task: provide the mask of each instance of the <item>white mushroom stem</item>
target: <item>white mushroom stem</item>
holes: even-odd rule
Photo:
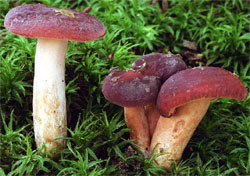
[[[177,108],[175,114],[169,118],[166,118],[161,116],[158,122],[151,142],[150,151],[152,151],[156,145],[156,153],[161,153],[165,152],[167,153],[156,158],[156,162],[160,165],[164,167],[169,169],[174,159],[177,163],[179,159],[180,159],[185,148],[190,139],[198,125],[207,111],[208,108],[212,99],[208,98],[204,99],[195,100]]]
[[[128,127],[129,128],[131,129],[130,134],[130,138],[135,140],[135,144],[141,149],[144,154],[145,158],[149,157],[149,153],[150,139],[149,131],[148,120],[146,116],[145,115],[144,107],[130,107],[132,108],[125,107],[124,110],[125,120]]]
[[[34,77],[33,100],[33,116],[34,124],[35,140],[38,147],[45,144],[46,148],[46,151],[48,151],[55,147],[59,149],[64,148],[66,143],[65,139],[59,139],[63,137],[66,137],[67,133],[66,126],[67,128],[66,110],[65,87],[65,58],[67,47],[68,42],[63,40],[45,39],[40,38],[37,42],[36,54],[35,59],[35,73]]]

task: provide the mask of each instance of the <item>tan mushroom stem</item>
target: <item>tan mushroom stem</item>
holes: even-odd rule
[[[135,140],[135,144],[141,149],[144,154],[145,157],[148,157],[149,155],[150,138],[149,131],[148,120],[146,116],[145,117],[145,112],[144,107],[129,107],[131,108],[125,107],[124,110],[125,120],[128,127],[131,131],[130,132],[130,137]]]
[[[205,114],[212,100],[211,98],[204,98],[195,100],[177,108],[174,114],[170,118],[166,118],[161,116],[158,122],[154,133],[152,139],[150,149],[151,152],[156,146],[156,153],[160,153],[167,152],[165,154],[156,158],[156,162],[160,165],[164,167],[169,169],[173,161],[173,160],[178,161],[181,157],[184,150],[195,130]]]
[[[153,135],[158,121],[160,117],[160,115],[157,109],[155,104],[150,104],[146,106],[145,107],[145,113],[148,119],[149,127],[150,135],[151,139]]]
[[[35,140],[38,147],[45,143],[46,151],[48,151],[55,147],[59,149],[64,148],[66,143],[65,139],[62,139],[62,137],[66,137],[67,133],[66,126],[67,126],[66,111],[65,86],[65,55],[67,50],[67,46],[68,42],[63,40],[45,39],[39,38],[37,44],[35,62],[34,88],[33,91],[33,114],[34,122]]]

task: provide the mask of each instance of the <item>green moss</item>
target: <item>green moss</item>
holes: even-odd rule
[[[56,0],[26,1],[2,0],[0,4],[0,108],[1,115],[0,152],[0,175],[41,175],[45,174],[58,175],[113,175],[118,174],[129,175],[163,175],[167,174],[190,175],[246,175],[250,173],[250,95],[245,102],[223,99],[215,101],[210,107],[208,112],[191,139],[179,164],[173,166],[171,171],[167,171],[154,163],[153,158],[145,159],[139,150],[135,156],[127,154],[127,148],[134,144],[129,140],[129,134],[124,121],[122,108],[114,105],[106,101],[101,92],[103,80],[111,68],[116,67],[123,69],[129,68],[130,64],[139,56],[153,52],[168,50],[178,53],[182,48],[182,41],[186,39],[197,43],[199,52],[204,54],[208,65],[223,67],[237,74],[250,91],[250,60],[249,5],[247,1],[239,0],[213,1],[202,1],[174,0],[168,1],[169,5],[167,11],[163,12],[158,4],[150,5],[149,1],[127,0],[90,0],[86,1],[78,0]],[[69,122],[68,127],[69,135],[66,149],[61,151],[59,161],[53,161],[45,154],[39,153],[42,148],[36,149],[35,146],[32,119],[32,98],[33,68],[36,40],[20,37],[10,33],[4,28],[3,22],[6,13],[15,6],[29,3],[41,3],[62,8],[71,8],[81,11],[87,7],[92,7],[90,14],[100,19],[106,25],[107,33],[104,38],[96,41],[83,43],[70,42],[66,59],[66,79],[67,109]]]

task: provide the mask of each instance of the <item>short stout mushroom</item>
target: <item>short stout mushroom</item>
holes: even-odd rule
[[[59,149],[64,148],[66,143],[65,138],[67,134],[66,125],[67,127],[66,111],[65,88],[65,57],[67,49],[68,40],[75,41],[90,41],[98,39],[105,35],[105,27],[98,19],[86,13],[67,9],[60,9],[40,4],[30,4],[26,5],[20,6],[14,8],[7,13],[4,24],[9,31],[15,34],[26,37],[38,38],[35,59],[34,85],[33,94],[33,113],[35,137],[37,146],[40,146],[45,143],[46,149],[48,151],[55,147]]]
[[[135,140],[135,144],[140,148],[146,157],[148,156],[148,153],[150,142],[149,130],[147,117],[145,116],[144,107],[148,104],[154,103],[156,101],[157,95],[159,91],[160,83],[159,79],[153,76],[145,76],[137,72],[132,70],[122,71],[117,70],[113,70],[104,80],[102,91],[106,99],[113,103],[118,105],[124,107],[125,120],[127,125],[131,130],[130,137]]]
[[[220,68],[210,67],[197,67],[199,68],[187,69],[179,72],[173,75],[168,79],[164,83],[161,87],[157,100],[157,106],[161,115],[152,138],[150,149],[152,151],[156,145],[156,153],[161,153],[166,152],[166,154],[157,158],[156,161],[159,165],[169,168],[174,160],[180,159],[185,148],[195,130],[205,114],[209,106],[211,101],[220,98],[230,98],[240,100],[244,100],[247,96],[247,90],[242,82],[238,78],[237,76],[226,70]],[[162,117],[164,116],[171,118]]]
[[[145,76],[155,76],[160,79],[161,83],[161,84],[166,80],[172,75],[179,71],[186,69],[187,69],[187,66],[180,55],[176,55],[169,53],[170,54],[158,53],[151,53],[138,58],[133,63],[131,67],[131,69],[136,71],[141,74]],[[157,102],[153,102],[153,103],[146,106],[145,107],[145,113],[148,119],[149,124],[150,136],[152,137],[153,134],[158,120],[160,116],[155,104]]]

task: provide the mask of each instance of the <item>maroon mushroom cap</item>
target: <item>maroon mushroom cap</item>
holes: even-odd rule
[[[82,41],[89,41],[99,39],[105,35],[105,28],[104,24],[94,17],[86,13],[82,12],[78,12],[73,10],[67,9],[60,9],[52,7],[47,6],[42,4],[29,4],[27,5],[19,6],[12,9],[6,15],[4,24],[6,28],[11,32],[25,37],[40,38],[48,38],[65,40]]]
[[[130,70],[126,71],[119,71],[115,70],[117,71],[112,71],[104,80],[102,91],[106,99],[113,103],[123,107],[129,107],[144,106],[151,103],[155,103],[157,96],[159,91],[160,83],[159,79],[153,76],[144,76],[141,74],[135,71]]]
[[[157,101],[157,105],[160,112],[163,116],[170,116],[173,111],[178,107],[188,102],[196,99],[207,98],[230,98],[234,99],[243,100],[247,97],[247,90],[243,83],[239,80],[237,76],[228,71],[221,68],[211,67],[196,67],[198,68],[187,69],[179,72],[173,75],[167,80],[162,85],[158,95]]]
[[[131,69],[135,70],[140,73],[144,75],[160,77],[158,78],[162,81],[164,81],[170,77],[170,76],[179,71],[186,69],[187,67],[185,63],[180,55],[169,55],[161,53],[154,53],[152,54],[148,54],[141,57],[135,60],[136,61],[132,64]]]

